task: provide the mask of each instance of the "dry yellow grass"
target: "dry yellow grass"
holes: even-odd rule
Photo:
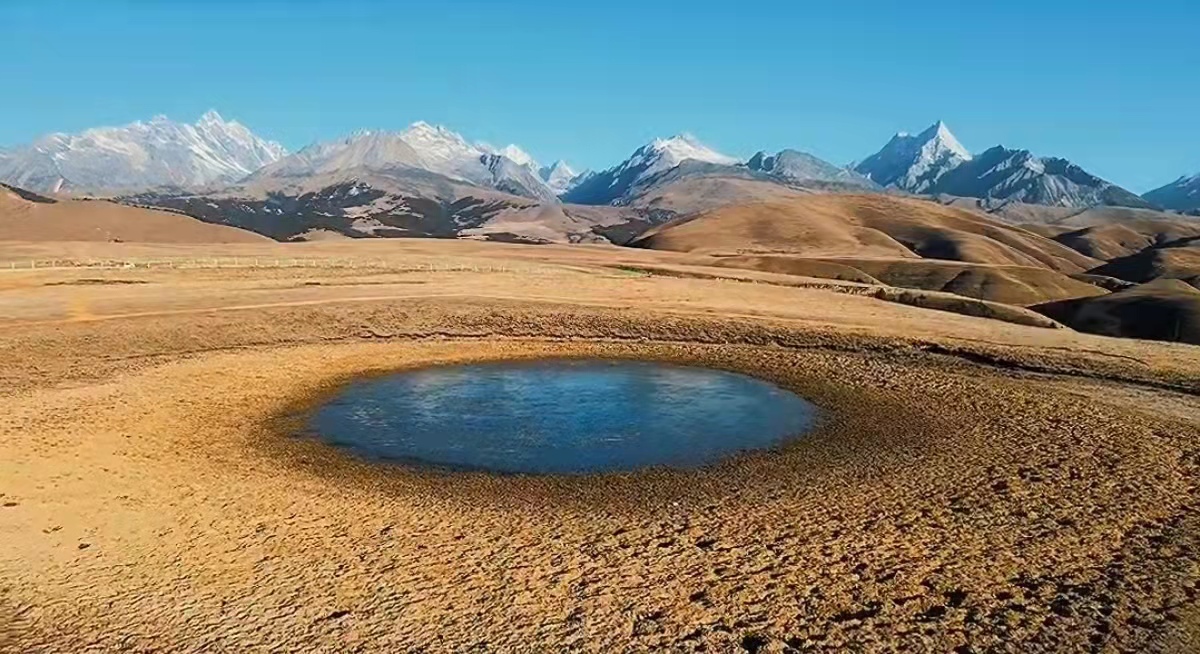
[[[8,188],[0,186],[0,240],[53,241],[117,241],[163,243],[249,243],[270,241],[266,237],[237,228],[206,223],[187,216],[161,211],[126,206],[106,201],[63,200],[52,202],[33,202],[19,196]]]
[[[1019,306],[1026,306],[1056,300],[1103,295],[1106,291],[1097,286],[1079,281],[1059,272],[1040,267],[965,263],[955,261],[903,258],[809,258],[784,255],[740,255],[717,258],[713,263],[720,266],[746,268],[793,274],[849,280],[907,288],[953,293],[961,296]]]
[[[877,195],[811,195],[780,202],[725,207],[652,229],[634,242],[640,246],[658,249],[716,254],[788,254],[811,257],[925,257],[974,263],[1041,267],[1068,273],[1079,273],[1100,263],[1041,235],[1000,223],[976,212],[914,199]]]
[[[1110,339],[916,308],[860,296],[763,282],[768,274],[705,268],[711,276],[750,274],[740,281],[635,274],[618,266],[690,267],[677,255],[588,247],[529,247],[463,242],[392,242],[203,247],[106,244],[0,244],[0,262],[22,258],[294,257],[343,261],[323,268],[53,270],[0,272],[0,616],[0,650],[313,651],[804,651],[837,650],[1195,651],[1200,563],[1200,347]],[[311,402],[354,375],[445,362],[549,355],[632,357],[694,363],[754,373],[813,398],[826,412],[820,431],[777,452],[745,456],[705,469],[566,478],[507,477],[384,467],[357,461],[319,444],[290,437]]]

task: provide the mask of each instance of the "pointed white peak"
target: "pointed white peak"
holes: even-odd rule
[[[220,114],[214,109],[208,109],[200,118],[197,124],[199,125],[216,124],[224,124],[225,122]]]
[[[541,178],[554,192],[560,195],[571,189],[582,177],[581,173],[574,170],[569,164],[562,160],[558,160],[554,164],[542,168],[538,171]]]
[[[880,151],[857,164],[854,169],[882,186],[892,186],[916,193],[926,192],[948,171],[973,158],[971,154],[957,139],[943,121],[939,121],[915,136],[902,132],[893,137]]]
[[[541,169],[544,178],[555,177],[573,178],[579,174],[570,164],[563,160],[558,160],[549,166]]]
[[[683,133],[667,139],[655,139],[650,145],[651,149],[658,153],[671,162],[669,167],[673,167],[686,160],[691,160],[730,165],[737,163],[737,159],[720,153],[704,144],[691,134]]]
[[[511,144],[497,151],[497,154],[504,156],[518,164],[534,169],[538,169],[538,164],[534,158],[518,146],[514,144]]]
[[[947,151],[967,160],[973,159],[970,151],[961,144],[944,122],[940,120],[920,134],[917,138],[920,142],[924,143],[935,142]]]

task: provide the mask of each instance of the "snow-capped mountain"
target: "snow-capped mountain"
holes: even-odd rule
[[[540,177],[557,195],[563,195],[595,173],[591,171],[576,172],[566,161],[559,160],[549,166],[542,167],[537,171]]]
[[[488,186],[515,195],[537,199],[552,204],[558,201],[558,194],[549,187],[529,165],[520,163],[502,154],[486,154],[481,156],[481,162],[492,175]]]
[[[1055,206],[1084,208],[1099,205],[1149,208],[1153,206],[1135,194],[1087,172],[1076,164],[1062,158],[1036,157],[1027,150],[1017,150],[996,146],[942,174],[934,185],[926,190],[930,193],[979,198],[986,200]]]
[[[958,140],[943,121],[939,121],[916,136],[903,132],[896,134],[880,151],[857,164],[853,170],[881,186],[892,187],[915,193],[927,193],[945,173],[972,159],[972,155]]]
[[[435,126],[422,121],[415,123],[402,132],[384,132],[362,131],[340,140],[315,144],[258,171],[247,182],[251,183],[280,178],[295,178],[340,174],[348,178],[364,171],[402,173],[406,169],[439,175],[449,179],[551,202],[556,201],[556,195],[537,174],[534,160],[520,148],[511,145],[498,152],[486,145],[472,144],[459,134],[441,126]]]
[[[978,198],[994,202],[1014,202],[1069,207],[1085,207],[1099,205],[1146,207],[1151,205],[1132,193],[1094,175],[1066,159],[1037,157],[1028,151],[996,146],[977,156],[967,151],[943,122],[939,121],[918,135],[897,134],[878,152],[855,166],[855,170],[881,185],[921,194],[934,194]]]
[[[247,181],[259,179],[285,177],[303,177],[361,168],[374,170],[401,167],[421,168],[425,161],[398,133],[384,132],[360,131],[340,140],[313,144],[256,171]]]
[[[737,159],[713,150],[689,134],[682,134],[666,139],[657,139],[639,148],[626,160],[617,166],[596,174],[583,181],[563,196],[564,201],[582,204],[619,204],[633,188],[658,174],[671,170],[686,161],[694,161],[731,166],[739,163]]]
[[[763,173],[796,184],[840,184],[867,189],[877,189],[878,185],[862,175],[850,169],[839,167],[810,154],[790,149],[785,149],[773,155],[760,151],[744,164],[750,170]]]
[[[198,187],[235,181],[287,155],[282,145],[260,138],[236,121],[225,121],[216,111],[208,111],[194,124],[176,123],[160,115],[147,122],[137,122],[121,127],[94,128],[75,135],[56,133],[41,138],[31,144],[11,150],[7,157],[0,157],[0,180],[28,189],[46,192],[66,191],[99,192],[167,187]]]
[[[481,158],[491,153],[487,149],[470,143],[461,135],[442,126],[435,126],[419,120],[399,135],[400,139],[412,147],[419,155],[424,169],[454,178],[459,178],[478,183],[483,181],[488,177],[486,168]]]
[[[537,161],[530,155],[518,146],[513,143],[493,153],[503,156],[520,165],[527,167],[536,172],[540,167]]]
[[[1200,173],[1195,175],[1182,177],[1169,184],[1146,193],[1142,197],[1153,204],[1173,210],[1186,212],[1200,209]]]

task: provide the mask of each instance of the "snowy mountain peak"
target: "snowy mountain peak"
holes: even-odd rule
[[[59,190],[97,192],[139,190],[160,187],[197,187],[236,181],[287,154],[281,145],[258,137],[240,123],[224,121],[215,111],[209,110],[194,124],[177,123],[162,115],[155,116],[148,122],[134,122],[124,126],[92,128],[76,135],[54,134],[40,138],[30,145],[15,150],[0,164],[0,180],[35,191]]]
[[[573,177],[578,174],[565,160],[558,160],[549,166],[543,167],[540,172],[544,179],[549,177],[556,176]]]
[[[636,189],[656,176],[676,168],[686,161],[732,166],[740,163],[737,159],[721,153],[709,147],[690,134],[683,133],[669,138],[658,138],[639,148],[624,162],[603,172],[581,177],[564,197],[565,201],[586,204],[606,204],[622,202]]]
[[[943,174],[972,159],[972,155],[958,140],[943,121],[939,121],[915,136],[903,132],[897,133],[880,151],[855,166],[855,171],[884,186],[890,186],[916,193],[927,192]]]
[[[916,138],[920,141],[935,144],[935,147],[944,149],[964,159],[969,160],[973,157],[971,154],[958,140],[943,121],[940,120]]]
[[[721,153],[709,147],[690,134],[684,133],[666,139],[658,138],[636,150],[629,160],[617,167],[622,170],[638,170],[637,179],[641,179],[673,168],[688,160],[692,160],[723,165],[732,165],[739,163],[737,159]]]
[[[441,126],[435,126],[423,121],[417,121],[400,134],[400,138],[416,151],[426,162],[429,168],[435,172],[457,176],[460,168],[467,162],[478,162],[481,155],[488,154],[485,150],[469,143],[459,134]]]
[[[220,113],[213,109],[209,109],[199,118],[199,124],[222,124],[225,122]]]
[[[536,170],[539,166],[534,158],[518,146],[514,144],[511,144],[497,151],[497,154],[504,156],[518,164]]]
[[[666,139],[656,139],[648,146],[654,151],[660,154],[671,164],[667,167],[673,167],[686,160],[694,160],[712,163],[731,165],[737,163],[737,159],[720,153],[704,144],[694,136],[688,133],[682,133]]]
[[[313,144],[298,153],[264,169],[254,177],[264,179],[330,175],[353,176],[364,170],[389,174],[397,178],[423,171],[454,180],[545,201],[556,202],[556,195],[538,174],[536,164],[530,156],[514,144],[500,151],[484,143],[475,144],[450,129],[419,120],[401,132],[381,132],[361,131],[339,140]]]
[[[562,195],[571,190],[590,175],[590,171],[577,172],[566,161],[559,160],[549,166],[540,168],[538,172],[539,176],[546,184],[551,189],[558,195]]]

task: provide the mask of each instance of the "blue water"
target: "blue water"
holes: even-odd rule
[[[321,439],[368,458],[510,473],[561,474],[630,470],[651,466],[692,467],[710,463],[740,451],[769,448],[813,428],[817,409],[797,395],[755,378],[723,371],[646,362],[594,360],[545,360],[533,362],[503,362],[422,369],[356,383],[316,411],[308,427]]]

